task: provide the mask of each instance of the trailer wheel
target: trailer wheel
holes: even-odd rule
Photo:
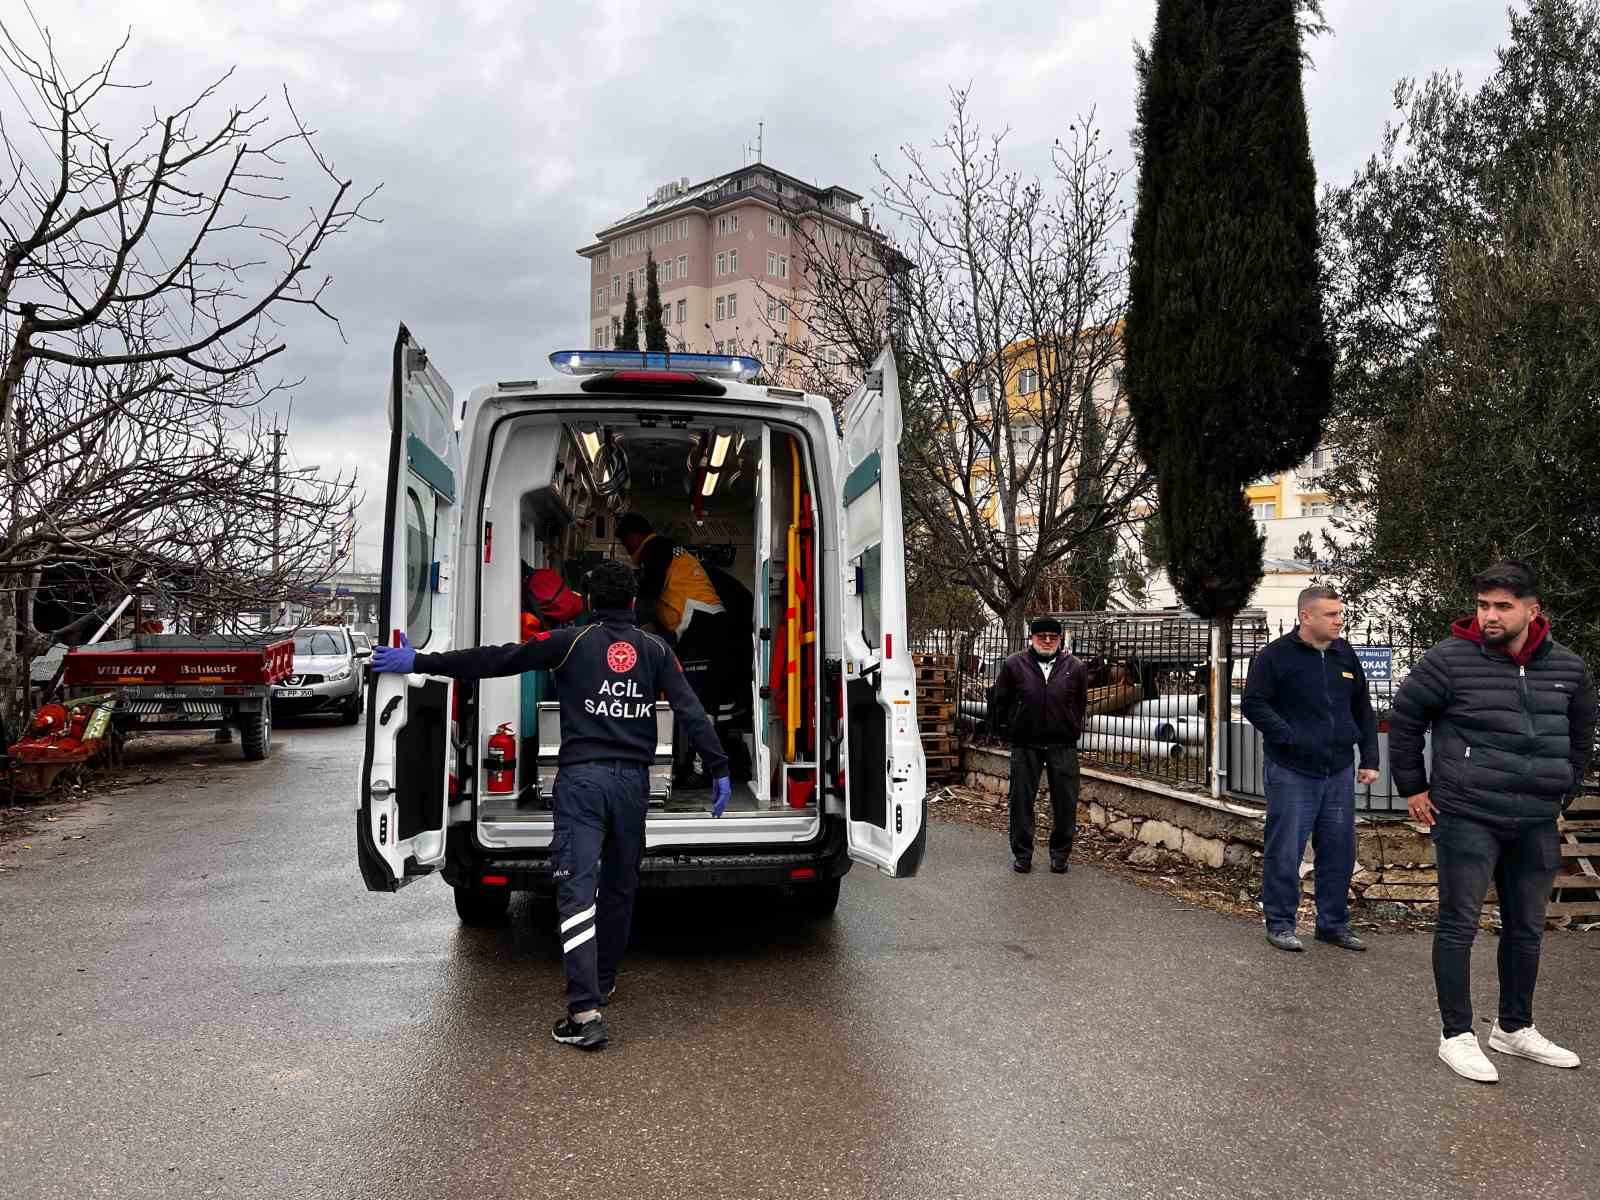
[[[455,908],[462,924],[477,927],[502,925],[507,917],[510,899],[510,889],[504,886],[484,888],[468,886],[453,886]]]
[[[256,720],[241,724],[241,739],[244,759],[248,761],[259,761],[265,759],[270,751],[272,738],[271,704],[267,698],[263,698],[259,714]]]

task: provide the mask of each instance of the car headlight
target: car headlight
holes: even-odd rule
[[[329,674],[328,679],[331,683],[341,681],[350,677],[352,673],[350,668],[346,667],[340,667]]]

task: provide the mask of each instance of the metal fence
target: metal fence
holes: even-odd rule
[[[1360,658],[1379,728],[1380,774],[1372,784],[1356,787],[1355,810],[1371,817],[1402,819],[1406,816],[1405,798],[1395,793],[1389,769],[1388,720],[1394,694],[1409,671],[1432,644],[1401,628],[1377,623],[1345,627],[1343,635]],[[1262,628],[1253,638],[1235,639],[1229,673],[1233,702],[1226,745],[1226,789],[1231,796],[1264,802],[1262,739],[1257,731],[1241,716],[1239,703],[1253,658],[1271,640],[1289,631],[1287,625],[1272,629]]]
[[[1205,716],[1210,667],[1210,624],[1198,618],[1165,612],[1159,613],[1058,613],[1068,636],[1067,648],[1089,666],[1089,713],[1079,746],[1081,760],[1176,787],[1208,788],[1212,761]],[[955,655],[958,671],[958,709],[964,734],[981,743],[1007,745],[1009,732],[989,707],[994,681],[1004,658],[1025,648],[1025,641],[1008,637],[1002,629],[975,632],[941,632],[918,640],[915,647]],[[1245,613],[1238,624],[1236,636],[1252,635],[1264,626],[1259,613]]]
[[[1211,624],[1203,619],[1172,613],[1058,613],[1069,636],[1068,649],[1090,666],[1091,710],[1080,745],[1080,758],[1099,766],[1179,787],[1209,789],[1213,764],[1219,767],[1225,794],[1258,804],[1264,801],[1261,736],[1242,716],[1238,706],[1254,655],[1288,628],[1269,626],[1260,611],[1246,610],[1235,622],[1226,673],[1232,702],[1221,746],[1217,746],[1207,717],[1211,660]],[[1380,775],[1374,783],[1357,788],[1356,809],[1367,816],[1404,818],[1405,800],[1394,792],[1388,768],[1387,721],[1394,691],[1429,645],[1394,627],[1375,624],[1350,627],[1344,633],[1362,660],[1379,725]],[[954,655],[957,666],[957,695],[962,733],[970,740],[1000,746],[1007,744],[1007,731],[998,726],[987,704],[1000,663],[1026,645],[996,629],[975,632],[940,631],[918,638],[913,648]]]

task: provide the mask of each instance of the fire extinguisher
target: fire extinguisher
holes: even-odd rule
[[[486,779],[486,791],[492,793],[509,793],[514,790],[517,746],[517,741],[509,722],[500,725],[496,733],[489,738],[485,757]]]

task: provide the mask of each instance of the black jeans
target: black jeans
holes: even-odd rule
[[[1440,908],[1432,950],[1432,962],[1444,1036],[1451,1037],[1473,1030],[1470,978],[1471,951],[1482,906],[1491,881],[1498,892],[1502,924],[1498,952],[1499,996],[1498,1018],[1501,1028],[1510,1033],[1533,1024],[1532,1001],[1537,977],[1546,906],[1560,861],[1558,832],[1554,820],[1516,828],[1491,825],[1454,814],[1440,812],[1432,833],[1436,855]]]
[[[1079,789],[1079,774],[1076,748],[1068,746],[1030,746],[1013,744],[1010,754],[1009,814],[1010,845],[1013,856],[1021,860],[1031,860],[1035,835],[1034,801],[1038,791],[1041,772],[1048,776],[1052,815],[1049,849],[1052,857],[1067,857],[1070,853],[1076,826],[1076,811]]]

